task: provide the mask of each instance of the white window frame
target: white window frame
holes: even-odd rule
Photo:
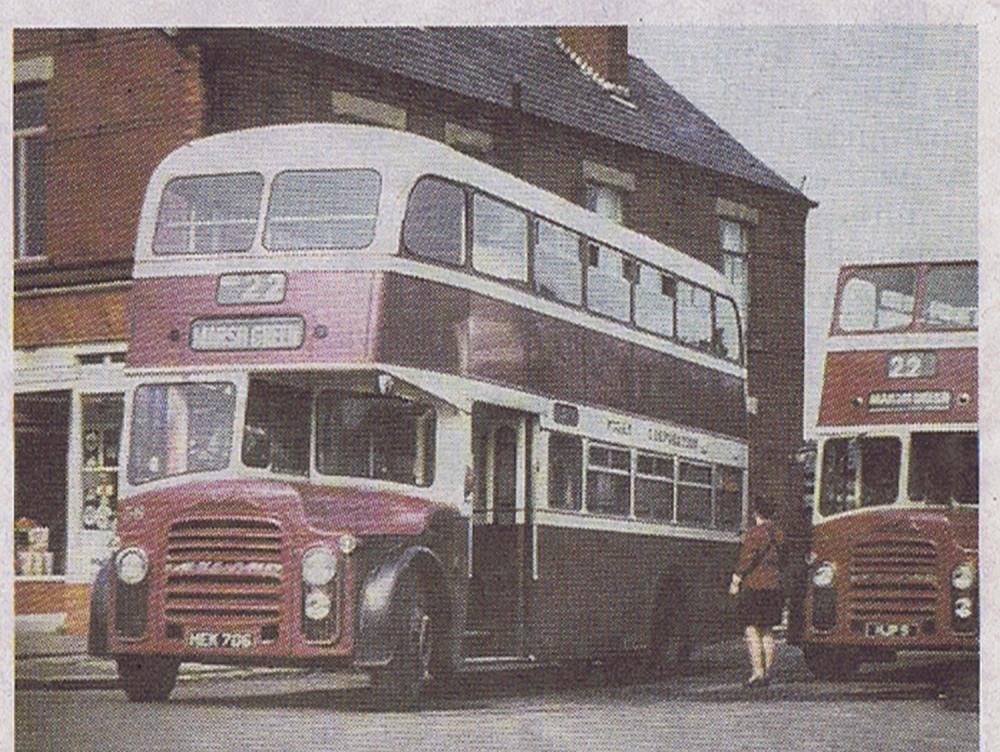
[[[44,243],[37,253],[26,253],[28,240],[27,213],[28,198],[27,177],[28,162],[27,157],[27,142],[33,138],[43,138],[48,128],[46,123],[42,125],[19,129],[13,131],[13,148],[17,153],[19,160],[18,170],[14,177],[13,189],[19,199],[17,220],[15,224],[14,255],[16,261],[27,261],[46,258]]]
[[[719,217],[719,228],[720,250],[722,257],[722,273],[730,282],[733,287],[740,316],[745,325],[750,302],[749,262],[751,224],[728,217]],[[735,227],[738,234],[738,247],[732,248],[727,246],[727,227]],[[739,269],[740,280],[736,279],[733,273],[734,268]]]

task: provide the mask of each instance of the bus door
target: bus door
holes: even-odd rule
[[[467,657],[522,657],[525,653],[526,582],[530,574],[530,528],[531,524],[529,479],[530,435],[530,416],[519,412],[476,405],[473,411],[472,427],[475,483],[473,505],[471,566],[464,652]]]

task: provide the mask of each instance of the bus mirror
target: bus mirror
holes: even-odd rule
[[[267,467],[270,463],[270,439],[266,429],[249,425],[245,427],[242,450],[243,464],[252,467]]]

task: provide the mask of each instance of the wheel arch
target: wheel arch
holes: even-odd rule
[[[359,598],[358,633],[355,644],[354,663],[356,667],[366,669],[385,667],[391,662],[403,626],[398,604],[398,593],[407,576],[415,575],[427,589],[434,612],[439,615],[438,634],[451,642],[452,631],[451,626],[455,609],[445,573],[445,568],[437,554],[425,546],[411,546],[371,570],[365,579]],[[453,646],[445,654],[449,660],[453,660],[455,650]]]

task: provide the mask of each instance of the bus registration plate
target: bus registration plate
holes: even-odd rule
[[[187,643],[188,647],[203,649],[228,649],[235,650],[252,649],[254,645],[254,635],[250,632],[206,631],[194,631],[187,634]]]
[[[901,637],[914,636],[918,633],[918,625],[914,624],[905,624],[874,622],[870,622],[866,624],[866,635],[869,637],[890,637],[899,636]]]
[[[197,320],[192,323],[190,341],[192,349],[202,351],[295,349],[302,345],[304,334],[304,320],[298,317],[267,317],[265,318],[219,319],[205,319]]]

